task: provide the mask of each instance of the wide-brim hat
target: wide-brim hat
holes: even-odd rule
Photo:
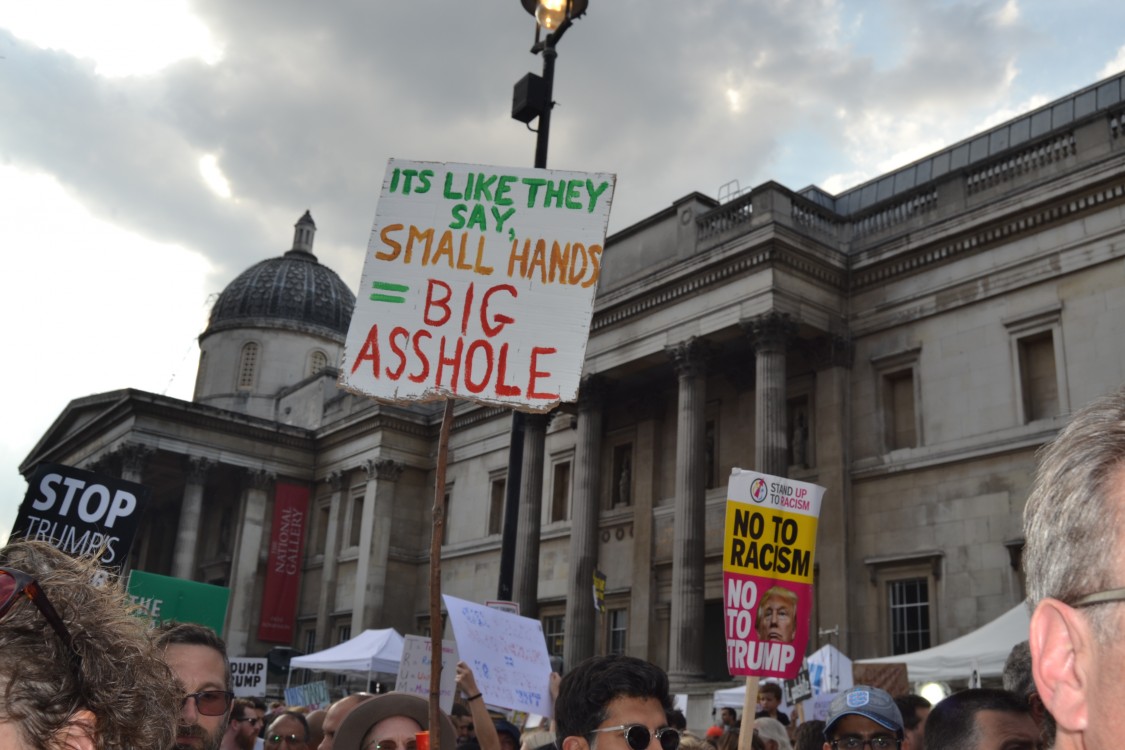
[[[424,730],[429,730],[429,703],[424,699],[415,695],[396,692],[391,692],[376,696],[363,702],[348,714],[337,731],[334,743],[335,750],[361,750],[360,744],[367,733],[375,724],[392,717],[401,716],[414,720]],[[456,750],[456,733],[449,717],[439,709],[440,734],[440,750]]]

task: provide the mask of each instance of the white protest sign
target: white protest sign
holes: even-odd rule
[[[266,697],[267,658],[234,657],[230,658],[231,684],[235,697]]]
[[[449,621],[452,626],[461,660],[467,663],[473,671],[477,685],[487,704],[508,708],[548,717],[553,716],[553,703],[549,689],[551,666],[542,627],[538,620],[503,612],[483,605],[449,596],[443,595]]]
[[[412,635],[405,635],[403,649],[394,691],[408,693],[429,699],[432,657],[431,638]],[[442,660],[439,705],[447,714],[451,712],[455,696],[456,684],[456,666],[459,659],[455,641],[442,640]]]
[[[347,336],[340,387],[387,401],[427,400],[454,397],[542,412],[561,402],[576,400],[587,341],[615,181],[615,175],[444,163],[392,160],[388,163],[366,256],[357,302]]]

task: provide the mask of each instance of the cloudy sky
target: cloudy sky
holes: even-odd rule
[[[16,468],[71,399],[127,386],[190,399],[201,332],[214,297],[241,269],[290,248],[294,221],[309,208],[318,226],[315,251],[355,289],[383,171],[388,157],[530,167],[536,137],[510,116],[512,86],[524,73],[541,71],[541,59],[530,54],[534,25],[517,0],[300,0],[0,0],[0,232],[9,262],[0,308],[8,322],[8,364],[0,384],[0,538],[8,532],[26,487]],[[713,196],[734,179],[743,189],[771,179],[797,190],[813,183],[835,193],[1125,68],[1125,4],[1117,0],[688,0],[590,0],[590,9],[559,44],[549,166],[562,169],[614,172],[619,175],[609,230],[623,229],[695,190]]]

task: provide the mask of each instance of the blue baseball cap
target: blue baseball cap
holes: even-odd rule
[[[858,715],[869,719],[901,736],[903,732],[903,721],[901,713],[891,696],[885,690],[865,685],[856,685],[835,697],[831,703],[824,731],[827,740],[833,727],[843,717],[849,715]]]

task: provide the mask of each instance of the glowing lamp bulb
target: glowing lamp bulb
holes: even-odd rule
[[[536,8],[535,15],[536,21],[541,27],[549,31],[556,29],[565,20],[566,14],[566,0],[541,0]]]

